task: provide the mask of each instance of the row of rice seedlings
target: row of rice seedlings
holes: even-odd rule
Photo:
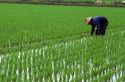
[[[118,69],[120,70],[122,66],[122,64],[119,63],[123,63],[123,62],[121,62],[123,58],[123,56],[120,56],[120,59],[117,61],[116,60],[111,60],[110,61],[106,59],[105,62],[108,61],[108,63],[104,63],[98,67],[96,66],[95,68],[94,63],[93,63],[94,68],[92,69],[92,78],[93,78],[92,80],[94,81],[97,82],[97,81],[100,82],[102,79],[103,81],[108,81],[110,79],[110,77],[112,77],[114,73],[117,73]],[[99,80],[99,78],[103,78]],[[124,52],[122,52],[123,54]],[[115,56],[117,58],[117,56]],[[120,62],[119,60],[121,60]],[[121,65],[119,66],[119,64]],[[125,65],[123,64],[123,65]],[[117,54],[118,54],[118,53]],[[113,55],[112,55],[113,56]]]
[[[19,53],[18,58],[21,58],[20,62],[21,61],[18,66],[20,66],[20,67],[18,67],[19,69],[22,68],[21,74],[22,76],[21,77],[22,77],[22,80],[25,80],[23,79],[24,78],[24,70],[23,69],[25,69],[23,65],[26,65],[24,63],[25,60],[27,60],[24,58],[25,56],[24,56],[24,53],[22,52]],[[47,49],[47,47],[43,48],[43,59],[47,60],[48,58],[45,57],[46,55],[45,55],[45,51]],[[30,66],[31,66],[31,68],[33,68],[33,66],[32,66],[33,65],[33,58],[34,58],[34,55],[33,55],[30,57],[31,60],[30,60],[31,65]],[[6,59],[6,60],[8,60],[8,62],[10,62],[10,59],[13,59],[13,58],[17,59],[16,57],[13,57],[13,55],[10,54],[8,54],[11,55],[11,57],[9,57],[9,59]],[[33,70],[31,69],[31,75],[33,75],[34,73]],[[10,65],[11,63],[8,63],[9,66],[7,67],[10,68]],[[14,69],[14,63],[11,68],[13,68]],[[6,66],[5,67],[3,66],[3,69],[5,69],[7,66]],[[19,71],[17,70],[16,73],[18,74]],[[32,52],[32,54],[34,54],[34,51],[31,51]],[[3,64],[3,61],[2,61],[2,64]],[[9,70],[9,71],[12,71],[12,70]],[[5,61],[5,58],[4,61]],[[5,72],[5,71],[2,71]],[[26,55],[26,53],[25,54]],[[8,76],[8,74],[7,75]],[[29,55],[29,54],[28,55]],[[21,56],[21,57],[20,57]],[[36,56],[35,56],[36,57]],[[36,58],[37,59],[37,58]],[[13,63],[13,62],[12,62]],[[28,69],[28,68],[27,68]],[[43,68],[44,69],[44,68]],[[2,73],[2,72],[1,72]],[[7,73],[8,73],[8,72]],[[4,74],[4,73],[3,73]],[[13,73],[12,73],[13,74]],[[32,79],[33,79],[33,78]]]
[[[112,65],[111,68],[110,69],[107,67],[103,70],[100,70],[104,68],[102,67],[104,66],[100,65],[105,63],[102,58],[104,54],[105,53],[99,54],[94,54],[92,53],[99,52],[95,49],[96,50],[90,50],[94,48],[92,45],[96,43],[91,41],[95,41],[95,40],[99,42],[99,39],[95,37],[94,39],[92,38],[82,38],[84,39],[69,42],[60,44],[56,44],[52,46],[46,46],[42,48],[38,49],[34,49],[25,51],[21,51],[17,53],[14,53],[5,55],[1,55],[0,59],[1,69],[2,70],[1,74],[1,78],[3,81],[7,81],[9,80],[13,82],[14,81],[21,81],[23,82],[28,81],[32,82],[36,81],[40,81],[47,82],[45,81],[52,82],[50,81],[54,82],[56,81],[61,82],[66,81],[64,82],[77,81],[87,81],[89,82],[93,80],[97,77],[97,78],[101,78],[97,73],[97,76],[93,76],[93,71],[97,68],[93,62],[94,61],[95,61],[97,57],[99,57],[99,61],[97,61],[98,67],[99,67],[98,70],[99,72],[99,69],[102,76],[108,75],[106,71],[106,69],[109,70],[114,66],[117,64],[113,64],[113,66],[111,63],[111,62],[116,61],[117,55],[112,55],[117,52],[119,51],[115,48],[112,48],[113,45],[111,44],[116,42],[118,41],[111,42],[113,41],[107,41],[106,46],[104,46],[104,48],[100,48],[99,51],[106,50],[108,52],[109,52],[106,56],[107,58],[109,54],[111,58],[108,64],[110,65],[110,63]],[[123,46],[119,48],[123,50],[124,46]],[[102,45],[98,45],[95,47],[99,46],[101,46]],[[121,42],[118,44],[121,45]],[[116,38],[112,39],[115,40]],[[123,52],[120,53],[123,54]],[[119,56],[122,57],[122,56],[123,55]],[[114,58],[116,59],[112,59],[112,58]],[[99,62],[101,61],[102,63]],[[112,75],[111,73],[111,75],[110,78]],[[104,71],[104,75],[103,73]]]
[[[22,68],[21,72],[20,70],[21,74],[18,76],[20,77],[20,75],[23,75],[21,77],[23,82],[25,80],[24,77],[27,78],[29,78],[29,74],[28,77],[25,77],[26,71],[28,71],[29,70],[29,66],[28,68],[25,68],[25,64],[27,66],[29,62],[30,64],[31,62],[31,66],[30,67],[32,68],[30,68],[32,72],[33,73],[35,72],[32,71],[33,65],[32,67],[33,63],[33,60],[36,60],[32,58],[34,58],[38,59],[40,57],[36,58],[38,54],[42,55],[41,54],[42,54],[43,57],[42,58],[42,59],[47,60],[49,59],[49,55],[48,58],[46,57],[48,54],[45,55],[45,53],[48,53],[50,54],[47,50],[47,52],[46,51],[48,47],[44,47],[42,50],[42,53],[41,53],[41,49],[39,50],[40,49],[33,50],[32,49],[30,53],[29,51],[27,52],[21,52],[17,53],[18,55],[18,57],[13,57],[13,55],[11,54],[8,55],[12,56],[8,58],[17,59],[20,61],[21,61],[21,62],[17,64],[17,68],[21,69]],[[57,49],[58,50],[59,52],[56,52],[57,55],[56,56],[58,59],[59,55],[58,57],[59,54],[60,56],[60,47],[59,50],[58,49],[58,48],[56,48],[53,49],[56,50]],[[64,68],[67,69],[69,68],[68,64],[66,67],[64,64]],[[29,57],[29,55],[26,55],[27,54],[32,54],[34,55],[30,55],[32,57],[30,58]],[[10,63],[13,64],[13,67],[10,67],[14,69],[14,67],[15,67],[13,63],[15,62]],[[58,69],[59,65],[60,65],[62,64],[57,64],[56,68],[57,67]],[[19,70],[18,71],[17,69],[16,74],[19,74]],[[67,53],[71,54],[73,52],[70,51]],[[76,62],[74,67],[78,67],[76,65]],[[28,60],[29,58],[30,60],[31,58],[30,62]],[[67,49],[64,50],[69,51]],[[51,58],[53,57],[51,54]],[[73,70],[73,66],[72,64],[72,68]],[[34,62],[38,62],[36,61],[34,61]],[[66,51],[65,53],[67,54]],[[32,75],[34,74],[31,74],[31,76]],[[56,45],[54,46],[56,47]],[[35,55],[36,53],[37,55]],[[69,59],[68,57],[67,59]],[[72,61],[71,59],[70,61]],[[10,71],[12,71],[11,69]],[[67,43],[66,44],[67,46]],[[71,77],[71,74],[70,75]]]
[[[52,75],[52,77],[55,77],[55,78],[53,78],[53,81],[55,78],[58,78],[58,80],[61,79],[60,76],[63,77],[63,76],[61,76],[62,73],[64,75],[64,73],[63,72],[59,72],[60,73],[54,74],[54,71]],[[76,72],[74,72],[74,75],[72,76],[71,71],[70,71],[70,76],[66,75],[66,81],[68,79],[69,76],[71,81],[71,78],[75,78],[76,77]],[[27,73],[27,79],[29,78],[29,74]],[[67,70],[69,68],[71,69],[70,66],[67,66]],[[18,70],[16,71],[16,73],[18,77]],[[23,72],[21,72],[21,74],[24,74],[24,71]],[[101,77],[104,75],[101,73]],[[71,65],[72,68],[73,68],[73,65]],[[22,76],[22,80],[24,76]],[[96,77],[101,78],[99,76]],[[28,71],[28,68],[27,68],[27,71]],[[109,68],[107,72],[109,71]],[[65,62],[65,60],[63,62]],[[44,80],[46,79],[44,78]],[[62,80],[64,79],[62,78]],[[21,68],[24,69],[24,68]],[[80,72],[79,75],[80,75]],[[54,67],[53,68],[54,69]],[[54,76],[54,75],[56,75]],[[58,76],[56,77],[56,76]],[[52,64],[53,65],[53,64]],[[75,66],[76,67],[76,66]],[[13,67],[12,67],[13,68]],[[33,71],[32,71],[33,72]],[[83,72],[83,71],[82,71]],[[106,73],[106,72],[105,72]],[[89,81],[90,81],[90,80]]]
[[[117,54],[121,55],[119,54],[123,55],[124,51],[123,52],[124,46],[119,46],[123,43],[119,42],[118,43],[119,49],[115,48],[110,50],[105,50],[110,52],[110,54],[107,54],[108,56],[112,54],[115,53],[117,53],[114,60],[113,61],[113,62],[117,60],[116,57],[117,59]],[[120,51],[122,52],[118,53],[120,49]],[[121,59],[119,58],[119,60],[123,60]],[[115,43],[114,41],[112,44]],[[122,57],[123,59],[123,56],[119,56]],[[109,79],[111,77],[110,75]],[[111,51],[114,50],[113,52]],[[112,67],[114,66],[109,66]],[[111,44],[110,46],[112,46]],[[108,44],[107,43],[107,45],[108,45]],[[106,46],[106,48],[107,48],[107,47]],[[114,52],[114,51],[115,51],[116,52]],[[112,56],[113,56],[114,55],[112,55]],[[108,63],[109,63],[109,62],[108,61]],[[119,61],[119,63],[120,63],[120,62]],[[114,64],[115,66],[115,63]],[[116,64],[117,64],[117,63],[116,62]]]
[[[111,82],[115,82],[112,80],[116,80],[115,81],[123,75],[122,71],[123,73],[122,66],[125,64],[119,64],[121,65],[117,65],[111,68],[108,68],[103,71],[101,71],[101,74],[99,74],[97,73],[98,76],[94,77],[93,78],[92,82],[98,82],[102,81]],[[117,76],[117,77],[116,78],[116,76]]]
[[[119,76],[121,77],[117,78],[116,82],[124,82],[125,81],[124,77],[125,79],[125,65],[123,65],[122,68],[123,71],[120,71],[119,74],[115,75],[114,76],[120,75]]]

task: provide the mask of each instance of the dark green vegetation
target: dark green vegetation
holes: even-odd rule
[[[22,5],[10,4],[12,5],[6,4],[0,4],[0,10],[3,12],[0,12],[1,16],[0,14],[0,51],[2,52],[8,49],[9,48],[20,47],[24,47],[25,44],[42,43],[48,44],[46,40],[54,40],[58,38],[64,40],[64,38],[63,37],[75,35],[80,34],[84,34],[84,33],[89,31],[90,28],[83,23],[84,19],[85,18],[89,16],[95,16],[99,15],[106,16],[109,20],[109,29],[117,28],[117,26],[123,25],[125,20],[125,13],[123,8],[110,8],[86,7],[81,7],[69,6],[71,7],[65,6],[55,6],[37,5]]]
[[[125,74],[124,69],[125,71],[125,62],[124,57],[125,57],[124,53],[125,45],[125,24],[124,26],[125,20],[125,13],[124,8],[114,8],[100,7],[102,8],[96,7],[84,7],[66,6],[62,6],[32,5],[0,4],[0,10],[3,12],[0,12],[0,48],[1,52],[0,57],[0,82],[9,82],[7,81],[14,82],[115,82],[119,82],[124,81]],[[84,18],[91,16],[98,16],[96,15],[106,16],[109,20],[109,24],[106,35],[102,37],[102,36],[96,37],[98,36],[90,36],[89,32],[91,28],[83,23]],[[22,49],[18,50],[17,48]]]

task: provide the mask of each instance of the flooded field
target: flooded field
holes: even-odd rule
[[[64,43],[60,43],[49,46],[45,46],[38,49],[33,49],[25,51],[21,51],[9,54],[1,54],[0,57],[0,67],[1,71],[0,74],[1,78],[0,78],[2,81],[19,82],[19,81],[24,82],[78,82],[76,81],[83,82],[113,82],[124,81],[125,73],[124,49],[125,47],[123,43],[118,40],[115,39],[117,38],[112,36],[114,36],[118,34],[118,33],[112,33],[108,35],[107,36],[107,37],[83,37],[82,39],[72,41],[68,41]],[[119,31],[119,35],[121,36],[121,37],[125,35],[125,31]],[[98,47],[98,49],[95,49],[95,46]],[[100,39],[100,38],[101,38],[101,42]]]
[[[72,6],[65,6],[49,5],[17,4],[10,4],[0,3],[0,11],[1,9],[0,16],[0,82],[125,82],[125,23],[125,12],[124,8],[104,7],[94,7]],[[97,36],[95,35],[91,36],[90,34],[91,28],[83,23],[84,19],[90,16],[105,16],[109,20],[109,24],[105,36]]]

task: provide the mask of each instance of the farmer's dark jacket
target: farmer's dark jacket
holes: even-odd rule
[[[103,28],[106,28],[108,23],[107,19],[105,17],[101,16],[96,16],[98,17],[94,17],[91,21],[91,26],[92,28],[91,33],[92,36],[95,30],[95,27],[97,27],[97,30],[101,32],[103,31]]]

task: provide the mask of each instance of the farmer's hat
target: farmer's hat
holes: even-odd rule
[[[92,17],[89,17],[85,19],[85,23],[87,24],[90,24]]]

